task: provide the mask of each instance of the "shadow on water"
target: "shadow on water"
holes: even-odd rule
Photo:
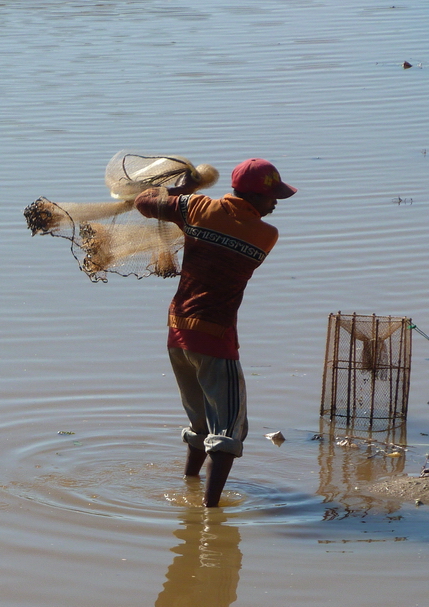
[[[407,451],[406,424],[375,430],[352,428],[340,423],[331,423],[321,418],[320,423],[320,433],[314,438],[320,442],[318,460],[320,471],[320,481],[317,494],[323,496],[323,504],[330,504],[325,510],[323,520],[333,520],[337,518],[358,517],[363,518],[370,514],[390,514],[400,509],[401,503],[398,499],[374,495],[369,489],[378,479],[404,474]]]
[[[276,537],[314,541],[328,553],[353,553],[365,544],[396,543],[415,539],[415,523],[407,523],[408,513],[401,510],[402,503],[396,499],[383,498],[369,494],[367,487],[380,478],[402,475],[405,469],[406,457],[406,425],[372,432],[350,432],[350,428],[328,423],[322,419],[320,423],[320,432],[307,440],[317,441],[318,456],[319,484],[315,493],[300,491],[264,483],[231,480],[220,509],[185,508],[179,515],[179,527],[173,534],[180,542],[171,549],[174,558],[166,574],[166,580],[154,607],[179,607],[190,604],[224,607],[231,605],[236,599],[242,561],[240,529],[244,529],[246,525],[273,525],[272,532]],[[200,481],[188,484],[185,502],[197,504],[204,484]],[[170,496],[179,506],[182,498]]]
[[[180,526],[173,534],[180,542],[170,550],[175,555],[166,575],[166,581],[155,603],[155,607],[177,607],[193,605],[204,605],[208,607],[227,607],[236,601],[240,570],[242,565],[242,554],[239,548],[241,538],[238,526],[227,524],[228,516],[220,509],[190,509],[179,516]]]

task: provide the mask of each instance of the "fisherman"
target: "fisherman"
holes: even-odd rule
[[[185,477],[198,475],[208,455],[204,502],[205,507],[218,506],[221,494],[235,458],[241,456],[248,429],[245,382],[239,359],[237,331],[237,315],[247,283],[254,271],[264,260],[278,239],[278,229],[260,219],[274,211],[278,199],[287,199],[298,190],[283,182],[276,168],[268,160],[253,158],[240,163],[232,172],[232,191],[218,200],[194,192],[198,186],[190,174],[180,183],[168,190],[168,199],[163,198],[159,187],[146,190],[135,198],[135,207],[145,216],[176,223],[184,233],[185,241],[180,282],[169,309],[168,351],[183,403],[190,425],[182,431],[182,437],[188,447],[184,473]]]

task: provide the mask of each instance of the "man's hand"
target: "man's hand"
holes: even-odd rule
[[[191,194],[198,190],[200,185],[198,181],[195,180],[190,171],[187,170],[183,175],[179,177],[174,186],[168,187],[167,189],[169,196],[176,196],[188,194]]]

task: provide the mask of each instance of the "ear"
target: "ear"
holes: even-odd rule
[[[243,193],[236,190],[234,190],[234,194],[238,197],[243,199],[253,205],[258,204],[260,201],[260,197],[261,195],[251,192],[249,192]]]

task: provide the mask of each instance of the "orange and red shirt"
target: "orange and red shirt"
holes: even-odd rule
[[[135,206],[145,217],[152,217],[176,223],[184,232],[185,241],[180,283],[170,306],[168,324],[170,328],[169,347],[179,347],[223,358],[238,358],[238,346],[236,330],[238,309],[242,301],[244,290],[254,271],[264,260],[277,241],[278,235],[277,229],[263,221],[258,211],[248,202],[229,193],[221,199],[215,200],[203,195],[189,195],[170,197],[164,202],[160,202],[156,188],[144,192],[136,198]]]

